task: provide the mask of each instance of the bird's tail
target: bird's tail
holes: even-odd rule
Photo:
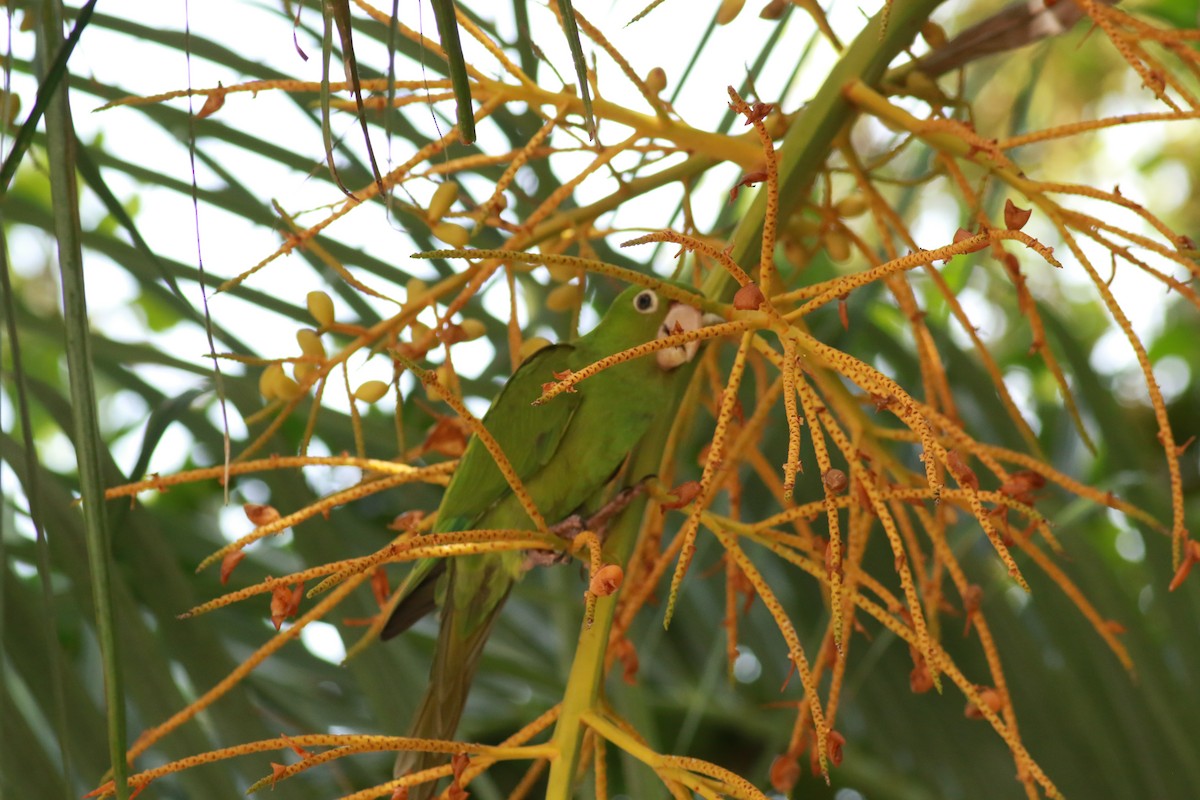
[[[440,620],[440,626],[428,685],[408,735],[418,738],[453,740],[487,639],[512,582],[500,593],[484,592],[474,598],[485,604],[484,608],[473,602],[462,604],[455,601],[455,565],[451,565]],[[442,753],[400,752],[395,763],[394,776],[399,777],[447,763],[449,757]],[[409,788],[409,800],[426,800],[434,795],[436,781]],[[504,576],[492,575],[494,581],[506,580]]]

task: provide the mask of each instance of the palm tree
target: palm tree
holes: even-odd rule
[[[399,796],[391,762],[425,683],[437,625],[428,620],[396,642],[374,641],[471,426],[539,337],[564,340],[587,328],[632,275],[691,280],[719,316],[687,392],[675,420],[631,454],[659,478],[594,551],[578,537],[572,565],[533,569],[513,593],[483,656],[445,796],[510,797],[833,797],[1187,796],[1196,783],[1198,588],[1186,574],[1200,549],[1190,538],[1197,400],[1195,199],[1196,34],[1176,4],[1059,3],[1041,12],[962,9],[941,17],[937,1],[897,0],[866,19],[856,8],[770,3],[762,10],[663,3],[643,11],[436,2],[433,16],[380,4],[205,4],[65,9],[49,1],[9,5],[0,202],[4,300],[0,709],[0,797],[60,797],[149,786],[150,797],[229,797],[270,784],[289,797]],[[603,563],[622,564],[621,591],[601,597],[590,580]],[[583,376],[547,376],[549,394]]]

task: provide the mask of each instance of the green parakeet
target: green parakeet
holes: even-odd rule
[[[694,342],[622,363],[580,382],[575,393],[564,393],[540,406],[531,405],[547,382],[567,370],[579,370],[604,357],[679,331],[701,327],[702,313],[693,306],[668,299],[655,291],[634,285],[620,294],[593,331],[571,343],[548,346],[531,356],[513,373],[482,421],[505,453],[547,523],[552,525],[604,496],[629,454],[653,424],[671,424],[661,411],[685,371],[676,369],[693,358],[699,346]],[[499,610],[523,570],[524,554],[514,552],[418,562],[407,583],[406,593],[384,627],[382,638],[394,637],[440,606],[440,628],[427,689],[409,734],[421,738],[453,739],[484,644]],[[481,441],[473,436],[439,506],[434,532],[482,529],[530,529],[534,526]],[[445,755],[401,752],[394,769],[398,777],[445,762]],[[410,799],[421,800],[432,795],[432,783],[411,789]],[[623,475],[620,481],[627,487],[645,476]]]

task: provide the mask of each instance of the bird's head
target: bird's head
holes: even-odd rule
[[[626,289],[617,297],[596,329],[605,338],[612,337],[623,345],[618,350],[636,346],[646,342],[697,329],[711,323],[712,318],[700,311],[704,298],[688,285],[671,281],[667,289],[658,290],[636,285]],[[691,361],[699,350],[699,341],[691,341],[656,351],[653,358],[662,371],[670,371]]]

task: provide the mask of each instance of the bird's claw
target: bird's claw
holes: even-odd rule
[[[627,508],[638,496],[646,491],[647,478],[634,485],[622,489],[592,515],[585,519],[579,514],[573,514],[549,527],[551,533],[570,542],[585,530],[594,531],[603,543],[608,525],[614,517]],[[525,567],[547,566],[565,563],[571,559],[570,553],[566,551],[531,550],[526,552]]]

